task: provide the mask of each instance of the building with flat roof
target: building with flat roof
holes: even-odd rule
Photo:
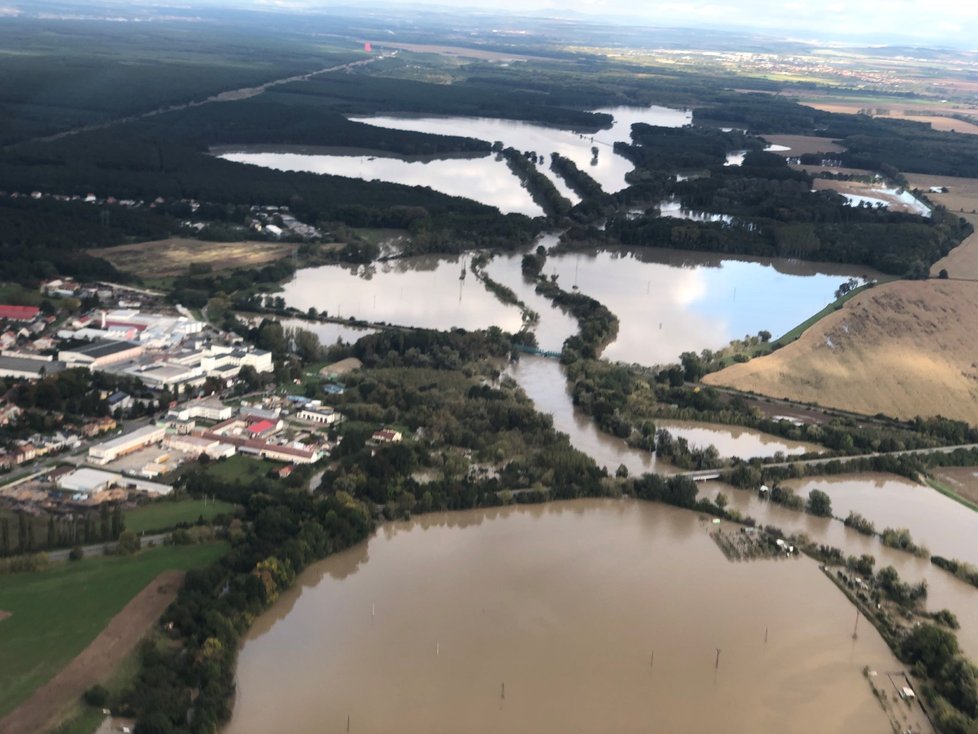
[[[8,377],[18,379],[37,379],[43,376],[60,372],[65,369],[65,365],[62,361],[5,356],[0,356],[0,377]]]
[[[93,494],[112,488],[120,488],[146,492],[159,495],[169,494],[172,490],[171,486],[137,479],[110,472],[83,467],[59,477],[57,481],[57,486],[64,490],[82,494]]]
[[[90,343],[71,348],[60,350],[58,358],[73,367],[79,367],[86,366],[90,369],[98,369],[105,366],[137,358],[144,354],[144,347],[135,343],[124,341],[99,340]]]
[[[130,453],[162,441],[165,435],[165,428],[154,425],[148,425],[116,438],[90,447],[88,457],[90,462],[99,465],[104,465]]]

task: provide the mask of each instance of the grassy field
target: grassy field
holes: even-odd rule
[[[200,516],[208,520],[219,514],[231,512],[235,506],[228,503],[211,500],[186,499],[178,501],[160,501],[147,504],[125,512],[125,528],[139,533],[171,529],[181,523],[195,523]]]
[[[208,242],[176,237],[162,240],[91,250],[93,256],[103,258],[122,271],[145,277],[157,278],[182,274],[193,265],[209,266],[212,271],[255,267],[292,255],[296,245],[287,243],[252,241],[226,243],[222,242]]]
[[[0,609],[12,615],[0,622],[0,716],[5,715],[85,648],[125,604],[159,574],[167,570],[182,570],[206,566],[226,552],[226,544],[165,547],[143,551],[138,556],[94,558],[75,563],[61,564],[42,572],[10,575],[0,578]]]
[[[972,324],[978,322],[978,305],[973,282],[931,280],[927,281],[900,281],[881,285],[858,294],[842,309],[830,314],[806,331],[794,342],[773,353],[707,376],[703,382],[869,414],[881,412],[903,418],[938,414],[972,423],[978,422],[978,345],[974,338]]]
[[[219,480],[231,482],[248,482],[251,478],[264,476],[271,470],[281,468],[283,464],[237,454],[221,461],[210,462],[206,467],[206,471],[209,476]]]

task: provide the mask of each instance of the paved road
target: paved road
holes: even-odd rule
[[[12,143],[3,149],[8,150],[34,142],[50,142],[80,133],[103,129],[119,124],[157,116],[166,113],[202,106],[207,104],[242,100],[258,95],[270,88],[298,81],[304,81],[319,75],[359,67],[387,57],[382,53],[370,58],[330,67],[324,68],[307,73],[270,81],[257,86],[225,91],[202,100],[193,101],[169,106],[64,131],[50,135]]]
[[[84,546],[82,548],[85,558],[100,556],[105,554],[106,549],[115,549],[116,542],[110,542]],[[168,533],[162,533],[158,534],[141,536],[141,546],[145,547],[151,543],[160,544],[171,534]],[[71,549],[47,551],[47,556],[50,561],[67,561]]]

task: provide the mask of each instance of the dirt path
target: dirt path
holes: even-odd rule
[[[67,707],[78,699],[87,688],[106,677],[135,647],[175,597],[183,580],[184,572],[171,571],[161,574],[139,593],[112,619],[98,637],[61,671],[13,711],[0,721],[0,731],[4,734],[35,734],[41,731]]]

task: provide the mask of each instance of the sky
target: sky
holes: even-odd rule
[[[705,27],[734,30],[781,31],[800,38],[831,37],[878,38],[880,43],[891,42],[896,38],[926,42],[930,44],[978,48],[978,3],[973,0],[727,0],[706,0],[686,2],[647,0],[466,0],[464,7],[493,9],[514,12],[541,10],[556,14],[568,10],[607,17],[640,19],[654,25],[676,27]],[[426,0],[426,4],[460,7],[458,3],[446,0]],[[395,4],[414,5],[413,0],[387,0]]]

